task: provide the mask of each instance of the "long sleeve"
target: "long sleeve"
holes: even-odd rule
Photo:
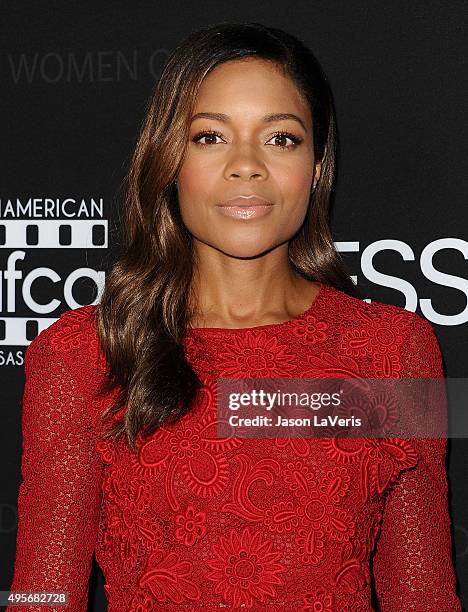
[[[420,458],[416,466],[401,473],[398,482],[390,491],[386,501],[383,519],[373,565],[376,590],[382,612],[434,611],[449,612],[463,610],[456,592],[456,581],[452,558],[451,525],[448,504],[448,488],[445,461],[447,439],[434,437],[410,440]],[[438,378],[444,376],[440,350],[437,339],[430,323],[421,317],[415,315],[402,350],[402,378]]]
[[[23,451],[21,461],[22,480],[18,494],[18,523],[14,577],[9,591],[15,592],[34,591],[67,591],[69,598],[69,607],[44,605],[20,606],[10,605],[6,612],[21,612],[28,609],[37,612],[67,611],[80,612],[87,610],[88,584],[98,527],[101,492],[102,465],[94,448],[96,441],[86,394],[87,383],[83,376],[82,364],[76,363],[53,342],[62,331],[61,319],[36,337],[25,352],[25,383],[22,406]]]

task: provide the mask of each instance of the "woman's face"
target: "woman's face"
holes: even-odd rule
[[[255,257],[289,240],[302,225],[307,209],[311,188],[319,177],[320,163],[316,165],[317,173],[314,181],[315,162],[313,148],[312,118],[308,104],[302,98],[293,82],[275,64],[256,58],[239,59],[220,64],[205,77],[196,100],[185,157],[177,180],[180,210],[184,223],[195,239],[195,248],[198,241],[232,257]],[[260,208],[241,208],[239,212],[219,205],[235,197],[256,195],[272,205]],[[295,116],[267,118],[271,115],[288,113]],[[242,199],[236,204],[247,205],[250,200]]]

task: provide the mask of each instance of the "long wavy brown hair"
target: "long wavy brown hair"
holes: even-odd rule
[[[102,438],[116,440],[125,437],[134,450],[137,434],[150,435],[165,422],[174,423],[188,412],[202,383],[186,358],[183,339],[194,313],[192,306],[192,276],[194,268],[192,237],[183,223],[179,209],[175,184],[189,137],[190,122],[199,88],[208,72],[223,62],[253,55],[274,62],[284,70],[310,105],[313,122],[315,160],[323,160],[320,178],[311,195],[307,215],[301,228],[289,242],[289,261],[294,270],[306,279],[324,282],[355,297],[361,297],[333,243],[328,218],[335,174],[336,128],[332,96],[326,77],[314,55],[299,39],[281,30],[256,23],[222,23],[193,32],[170,55],[150,99],[125,181],[124,240],[123,254],[110,271],[96,314],[97,333],[106,362],[106,373],[102,380],[101,393],[114,391],[112,401],[102,415]]]

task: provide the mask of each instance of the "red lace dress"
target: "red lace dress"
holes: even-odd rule
[[[460,611],[451,554],[444,439],[386,439],[222,438],[216,436],[216,377],[373,377],[443,377],[439,347],[431,325],[420,316],[393,305],[367,303],[320,282],[320,293],[307,311],[291,321],[242,329],[191,329],[186,336],[186,354],[205,384],[192,411],[177,423],[160,429],[148,439],[139,441],[137,455],[123,443],[108,444],[96,438],[97,417],[104,405],[92,398],[102,367],[94,323],[95,306],[85,306],[65,313],[29,345],[26,355],[26,382],[23,403],[23,449],[15,571],[11,591],[68,591],[70,611],[86,611],[89,579],[93,551],[103,572],[109,611],[196,610],[242,609],[323,612],[370,612],[372,583],[383,612]],[[27,609],[48,611],[65,609],[37,606]],[[10,605],[9,612],[25,610]]]

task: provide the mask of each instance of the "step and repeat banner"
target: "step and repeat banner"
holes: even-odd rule
[[[255,21],[285,29],[303,39],[316,55],[330,81],[335,100],[339,138],[337,179],[331,223],[336,245],[366,300],[391,303],[419,313],[432,323],[442,350],[447,377],[468,377],[468,219],[465,178],[466,133],[463,58],[466,46],[461,25],[465,2],[393,3],[387,7],[370,2],[294,2],[294,10],[280,2],[195,4],[160,1],[129,4],[97,3],[91,13],[75,6],[46,3],[4,2],[1,6],[4,43],[0,52],[2,91],[2,153],[0,199],[0,379],[1,399],[0,590],[8,590],[13,576],[21,450],[21,404],[24,381],[24,355],[29,342],[67,310],[98,302],[108,271],[121,250],[120,209],[124,200],[122,185],[147,100],[170,52],[192,29],[224,21]],[[463,438],[449,440],[448,466],[455,563],[462,600],[468,603],[468,466],[468,442]],[[89,609],[105,610],[100,569],[94,563]]]

